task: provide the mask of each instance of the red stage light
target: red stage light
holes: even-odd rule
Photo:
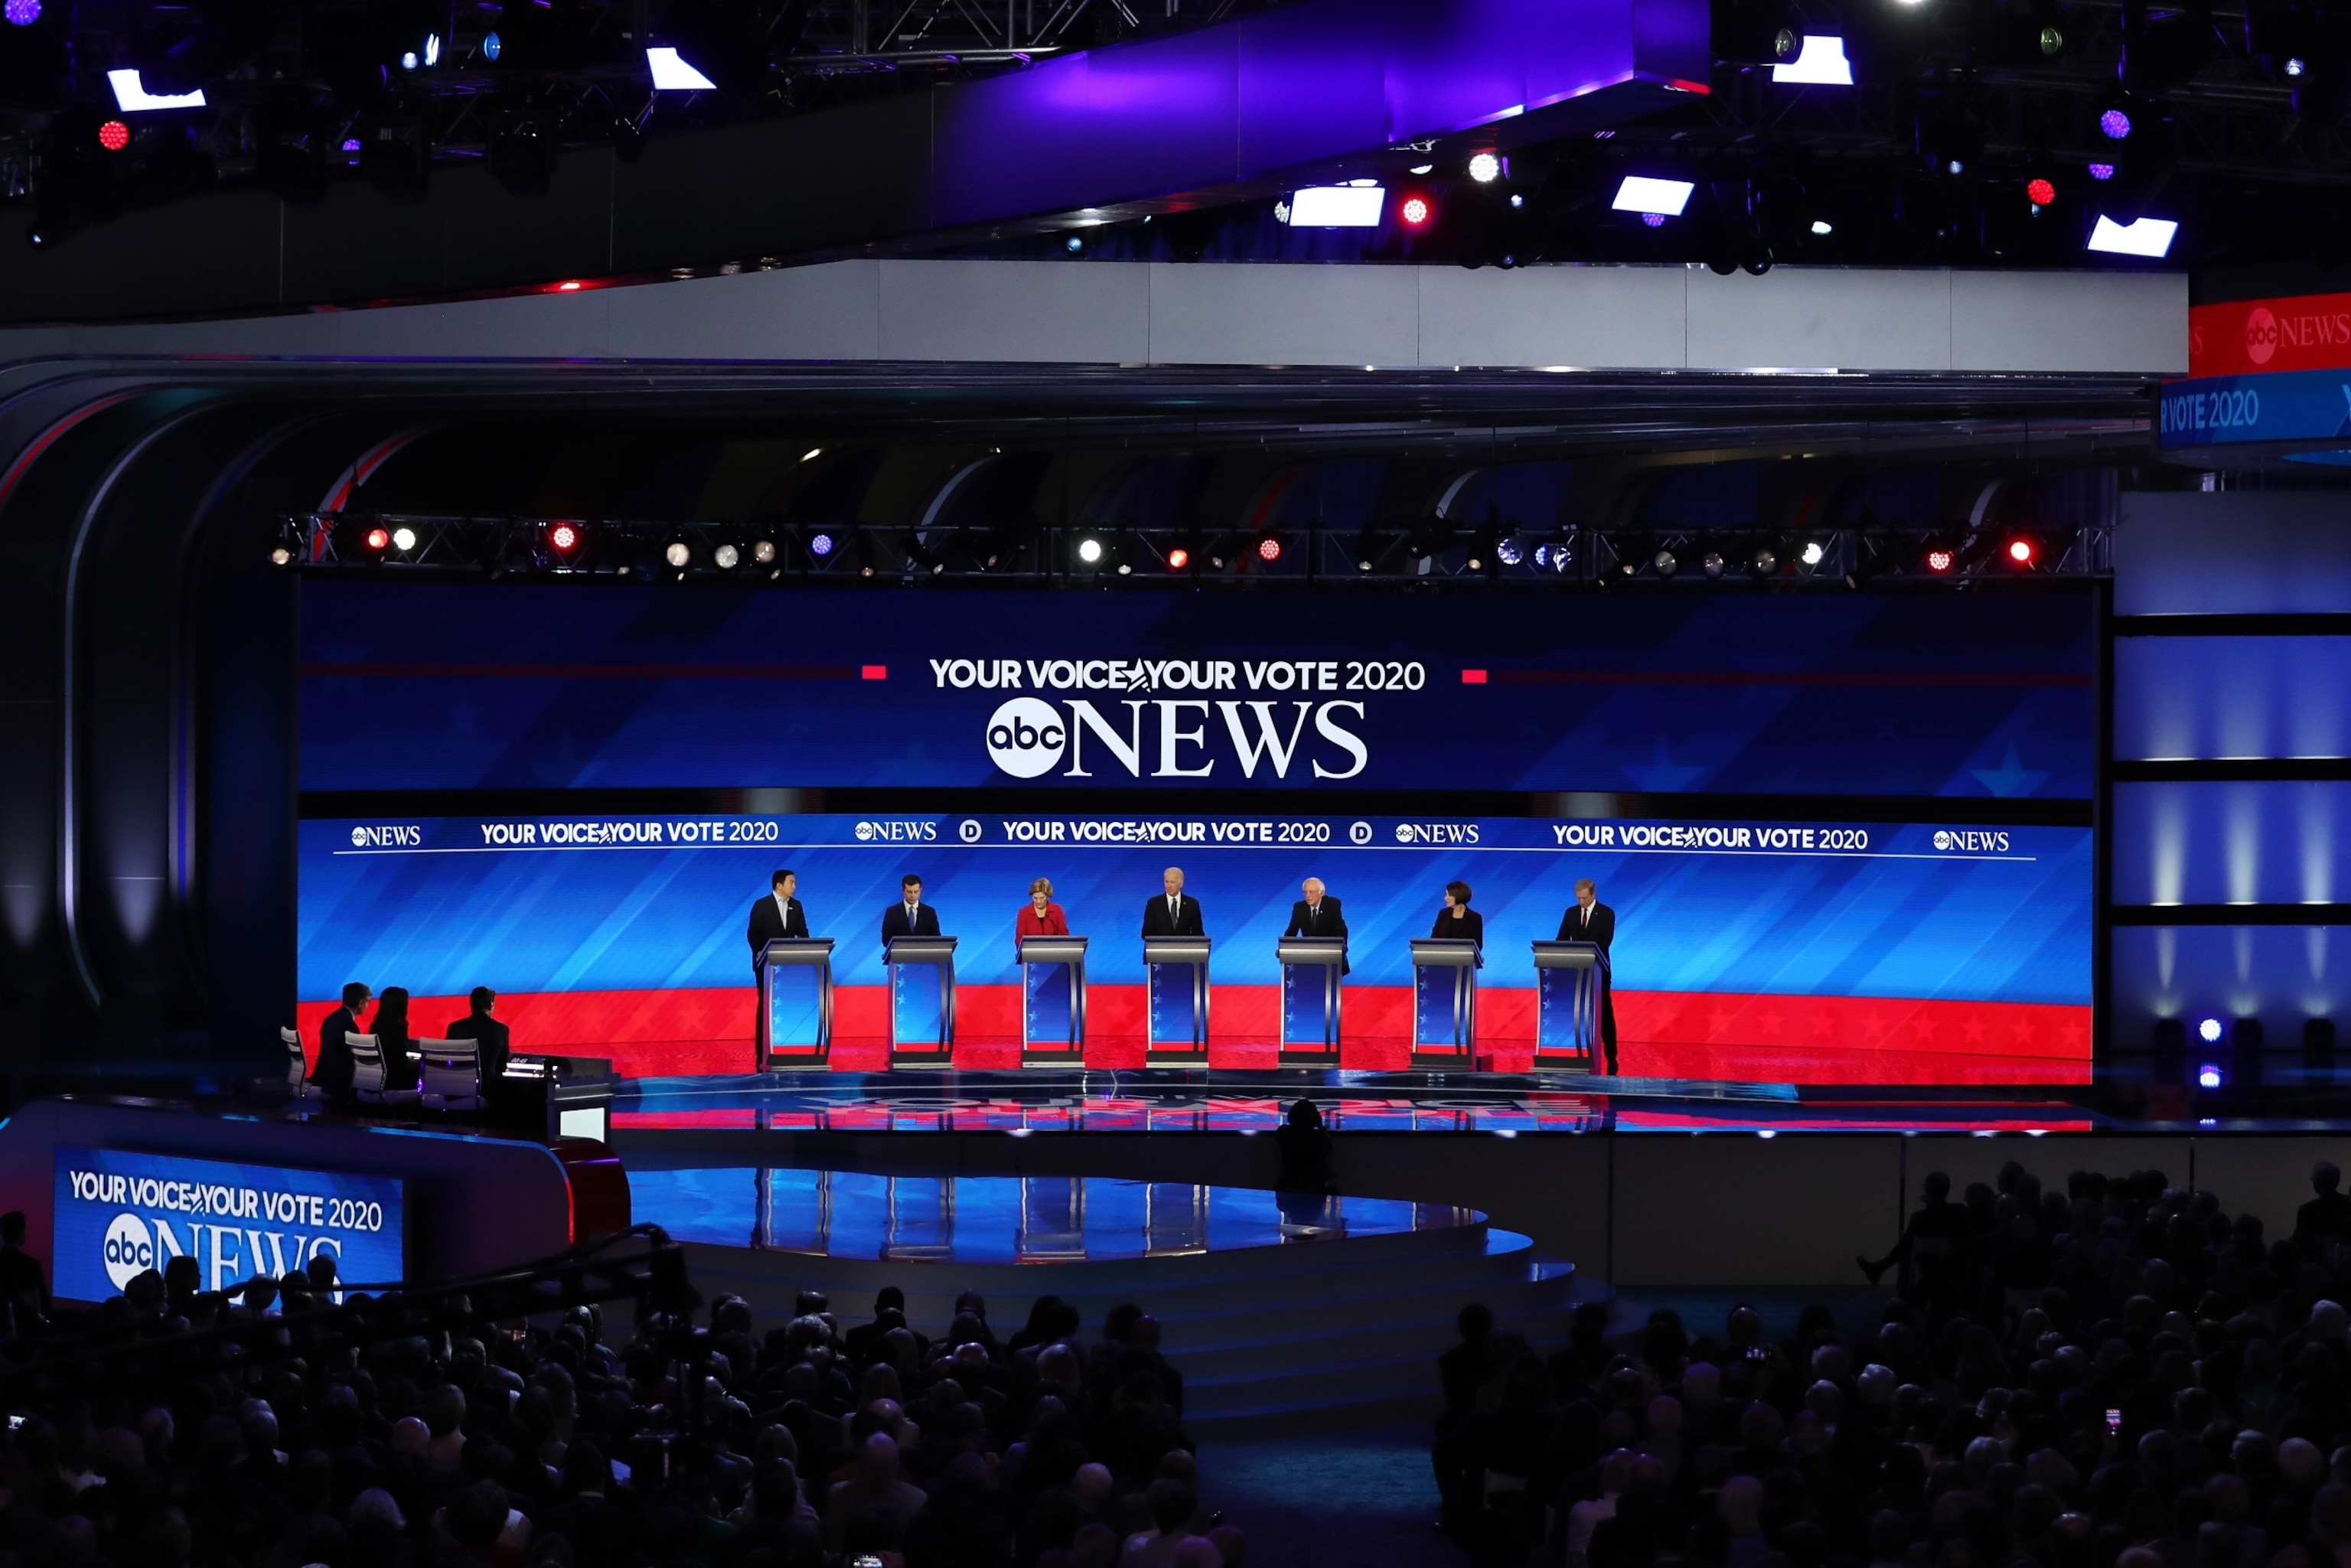
[[[2006,552],[2011,563],[2019,567],[2032,565],[2036,553],[2034,544],[2028,538],[2019,538],[2011,541],[2007,547]]]
[[[1188,566],[1190,558],[1188,550],[1178,546],[1168,552],[1166,558],[1166,563],[1171,570],[1183,570]]]
[[[570,523],[559,523],[549,532],[549,542],[558,552],[569,552],[575,549],[580,541],[578,529]]]
[[[582,287],[582,284],[576,280],[568,280],[556,285],[556,290],[564,292],[578,291]]]
[[[1268,536],[1259,540],[1257,546],[1257,553],[1263,561],[1271,562],[1278,560],[1282,553],[1282,545],[1278,538]]]
[[[130,129],[126,123],[118,120],[109,120],[102,123],[98,131],[98,139],[101,147],[110,152],[120,152],[127,147],[131,139]]]
[[[390,532],[379,526],[370,529],[364,537],[364,543],[369,550],[380,552],[385,550],[391,543]]]
[[[1411,226],[1419,226],[1426,223],[1432,214],[1430,204],[1425,197],[1414,195],[1406,198],[1398,209],[1399,215],[1404,223]]]
[[[1937,548],[1928,551],[1925,557],[1925,564],[1930,571],[1938,574],[1949,571],[1955,563],[1954,552],[1947,549]]]
[[[2053,183],[2045,178],[2034,178],[2027,184],[2027,193],[2030,200],[2035,206],[2045,206],[2054,202],[2056,192]]]

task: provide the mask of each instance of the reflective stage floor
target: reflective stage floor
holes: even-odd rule
[[[852,1073],[837,1071],[625,1081],[612,1104],[615,1134],[695,1129],[857,1134],[1267,1133],[1299,1097],[1312,1100],[1333,1133],[1541,1134],[1747,1132],[2116,1133],[2351,1129],[2351,1071],[2311,1068],[2297,1061],[2259,1065],[2124,1066],[2085,1086],[1828,1086],[1540,1073],[1460,1074],[1295,1070],[1059,1070]]]

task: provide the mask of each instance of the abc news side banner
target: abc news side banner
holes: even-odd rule
[[[259,1275],[277,1277],[305,1268],[319,1255],[334,1259],[339,1283],[372,1285],[402,1281],[406,1271],[404,1184],[396,1178],[299,1170],[60,1145],[56,1151],[52,1293],[62,1300],[98,1301],[120,1293],[133,1277],[183,1255],[196,1260],[203,1290],[224,1290]]]

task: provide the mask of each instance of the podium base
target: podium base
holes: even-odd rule
[[[1531,1065],[1533,1071],[1568,1071],[1592,1075],[1596,1071],[1593,1053],[1572,1051],[1538,1051],[1533,1054]]]
[[[1475,1052],[1447,1049],[1416,1049],[1411,1053],[1409,1063],[1410,1069],[1446,1071],[1470,1071],[1477,1070]]]
[[[1335,1046],[1331,1048],[1287,1046],[1280,1047],[1276,1061],[1280,1067],[1337,1068],[1340,1064],[1340,1053]]]
[[[1025,1068],[1083,1066],[1083,1049],[1077,1045],[1050,1044],[1024,1047],[1020,1065]]]
[[[1210,1064],[1206,1046],[1153,1044],[1146,1048],[1146,1068],[1206,1068]]]
[[[950,1069],[954,1066],[952,1045],[902,1045],[893,1044],[888,1069],[894,1071],[908,1069]]]

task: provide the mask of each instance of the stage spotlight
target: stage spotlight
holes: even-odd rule
[[[292,551],[283,545],[273,549],[269,558],[273,565],[282,567],[289,565],[293,559]]]
[[[111,69],[106,74],[119,110],[125,113],[206,107],[205,96],[201,89],[176,95],[160,95],[148,92],[142,86],[139,69]]]
[[[713,562],[721,570],[731,571],[740,564],[741,556],[738,547],[732,542],[721,542],[713,552]]]
[[[4,16],[8,25],[19,27],[29,27],[40,19],[43,10],[40,0],[5,0],[5,7],[0,7],[0,16]]]
[[[682,572],[690,566],[692,558],[691,547],[684,541],[681,539],[670,541],[664,549],[663,559],[670,568]]]
[[[2030,538],[2020,536],[2011,539],[2005,547],[2004,553],[2011,565],[2020,570],[2033,566],[2038,552],[2035,542]]]
[[[1406,197],[1399,205],[1397,211],[1401,221],[1409,227],[1416,228],[1425,225],[1433,214],[1433,209],[1427,198],[1417,193]]]
[[[2086,167],[2086,171],[2095,181],[2104,182],[2112,180],[2116,171],[2115,164],[2101,162],[2091,162]]]
[[[494,30],[486,34],[479,47],[486,60],[494,63],[499,58],[503,51],[503,42],[499,34]]]
[[[1927,571],[1936,576],[1947,576],[1953,570],[1957,563],[1957,553],[1947,545],[1932,544],[1922,552],[1922,564]]]
[[[1375,227],[1380,224],[1386,193],[1383,188],[1374,183],[1365,187],[1350,185],[1303,187],[1294,190],[1287,205],[1287,223],[1293,227]],[[1277,205],[1277,217],[1280,217],[1283,209]]]
[[[392,545],[403,553],[412,551],[416,548],[417,537],[413,529],[404,525],[393,530],[391,537]]]
[[[1844,43],[1841,36],[1803,36],[1801,50],[1794,61],[1772,65],[1772,80],[1778,84],[1853,86],[1852,67],[1844,53]]]
[[[1562,539],[1539,543],[1533,553],[1533,564],[1539,569],[1546,569],[1562,575],[1573,569],[1574,559],[1571,540]]]
[[[716,85],[704,74],[684,60],[675,47],[647,47],[645,57],[654,90],[715,90]]]
[[[2119,141],[2128,138],[2133,129],[2132,121],[2128,113],[2119,107],[2109,107],[2101,113],[2098,122],[2100,132],[2108,139]]]
[[[548,531],[548,539],[550,546],[559,555],[569,556],[580,546],[584,537],[578,525],[567,521],[555,523]]]
[[[2044,207],[2053,203],[2056,198],[2056,191],[2053,183],[2045,178],[2037,177],[2027,183],[2026,191],[2029,200],[2034,207]]]
[[[836,544],[835,537],[830,532],[820,530],[810,535],[808,539],[807,548],[811,556],[820,559],[829,557],[834,550]]]
[[[1695,188],[1694,183],[1635,175],[1624,177],[1612,202],[1613,210],[1632,212],[1662,217],[1681,215]]]
[[[1280,538],[1270,532],[1259,538],[1255,546],[1255,553],[1261,561],[1270,564],[1277,561],[1282,557],[1283,546]]]
[[[1677,572],[1679,562],[1671,548],[1660,548],[1655,552],[1650,564],[1660,580],[1669,580]]]
[[[361,541],[368,551],[380,555],[389,549],[392,541],[390,532],[380,525],[368,528]]]
[[[1776,552],[1768,545],[1758,548],[1750,558],[1748,568],[1750,575],[1758,579],[1767,579],[1776,574],[1781,565]]]
[[[1806,568],[1816,568],[1823,564],[1826,555],[1825,545],[1820,539],[1806,540],[1800,552],[1800,560]]]
[[[1810,224],[1810,231],[1815,237],[1827,237],[1834,233],[1834,225],[1827,221],[1815,219]]]
[[[1095,566],[1101,563],[1104,555],[1104,547],[1100,539],[1092,537],[1081,538],[1076,546],[1075,555],[1081,563],[1089,566]]]
[[[1525,551],[1522,540],[1516,534],[1509,534],[1497,538],[1494,547],[1494,552],[1497,559],[1505,566],[1518,566],[1525,559]]]
[[[2208,1090],[2216,1090],[2222,1086],[2224,1076],[2221,1067],[2215,1063],[2207,1062],[2199,1065],[2197,1071],[2197,1082],[2199,1087]]]
[[[108,120],[100,125],[97,133],[99,145],[107,152],[121,152],[129,145],[131,135],[129,126],[120,120]]]
[[[1503,172],[1502,161],[1491,152],[1480,152],[1470,158],[1468,163],[1468,172],[1470,178],[1479,184],[1491,183],[1500,177]]]
[[[1718,551],[1708,550],[1701,559],[1701,569],[1705,577],[1710,580],[1719,580],[1724,574],[1726,564],[1723,557]]]
[[[2085,248],[2091,251],[2154,258],[2167,256],[2179,227],[2179,222],[2145,215],[2126,225],[2118,224],[2102,213],[2098,217]]]
[[[1165,559],[1168,569],[1179,571],[1188,569],[1191,558],[1189,550],[1179,546],[1167,550]]]
[[[2207,1018],[2201,1021],[2198,1027],[2199,1037],[2206,1043],[2217,1043],[2221,1037],[2223,1030],[2222,1021],[2216,1018]]]
[[[760,566],[771,566],[777,561],[778,549],[774,539],[762,538],[753,544],[751,553],[754,563]]]

